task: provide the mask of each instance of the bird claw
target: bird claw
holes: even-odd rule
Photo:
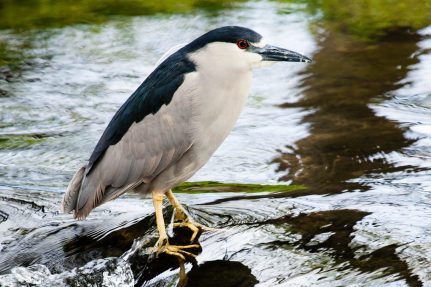
[[[201,233],[202,229],[202,228],[196,224],[189,221],[189,220],[185,220],[183,221],[174,223],[172,227],[177,228],[186,227],[192,231],[192,234],[190,238],[190,243],[193,243],[197,237],[200,231]]]
[[[193,243],[197,237],[199,233],[203,231],[212,232],[216,232],[221,230],[222,229],[213,228],[197,223],[188,218],[179,222],[175,222],[173,225],[174,228],[177,228],[186,227],[192,231],[192,235],[189,242]]]
[[[185,249],[200,248],[200,245],[196,244],[186,245],[170,245],[168,242],[167,238],[163,238],[165,239],[160,239],[156,249],[155,251],[156,255],[157,256],[162,253],[163,253],[174,256],[184,261],[186,261],[186,257],[190,258],[194,261],[196,261],[196,255],[188,251],[184,250]]]
[[[195,248],[200,248],[200,246],[196,244],[194,244],[192,245],[183,246],[169,245],[165,246],[164,252],[167,254],[175,256],[185,261],[187,256],[188,257],[190,258],[194,261],[196,261],[196,255],[188,251],[182,249]]]

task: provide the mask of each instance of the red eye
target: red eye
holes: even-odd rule
[[[241,49],[245,49],[249,47],[249,43],[245,40],[243,39],[241,39],[237,41],[237,46]]]

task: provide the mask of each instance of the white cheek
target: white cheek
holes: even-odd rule
[[[245,62],[246,62],[250,63],[250,67],[253,68],[259,67],[261,62],[262,62],[262,56],[259,55],[255,53],[246,52],[244,53],[246,58],[245,60],[244,58]]]
[[[258,68],[271,66],[277,63],[277,61],[261,61],[254,66],[252,67],[254,68]]]
[[[257,43],[253,43],[253,45],[257,47],[262,48],[268,44],[266,42],[263,38],[261,41]]]

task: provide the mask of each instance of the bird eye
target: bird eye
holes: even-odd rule
[[[249,47],[249,43],[245,40],[243,39],[241,39],[237,41],[237,46],[241,49],[245,49]]]

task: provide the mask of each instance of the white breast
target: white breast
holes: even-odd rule
[[[225,43],[214,43],[207,46],[204,50],[194,54],[190,58],[196,65],[196,73],[185,79],[193,81],[196,88],[196,106],[198,109],[195,113],[196,117],[194,130],[196,131],[195,146],[199,151],[199,158],[204,164],[220,145],[231,131],[235,124],[245,104],[248,95],[252,77],[251,68],[248,62],[240,58],[246,55],[241,50],[239,54],[236,45]]]
[[[189,57],[196,65],[196,71],[185,75],[184,82],[175,94],[171,104],[177,116],[176,121],[183,121],[182,117],[187,117],[189,125],[187,136],[191,137],[193,143],[186,153],[176,162],[157,177],[152,183],[150,188],[164,190],[188,179],[209,160],[212,155],[225,139],[233,128],[245,104],[249,90],[252,76],[250,62],[240,57],[250,57],[250,55],[242,53],[235,44],[218,43],[208,45]]]

